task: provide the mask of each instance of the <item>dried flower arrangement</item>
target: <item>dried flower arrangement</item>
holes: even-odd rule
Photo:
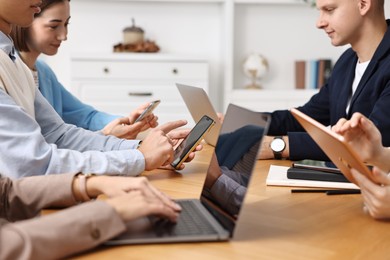
[[[304,2],[309,4],[313,7],[317,6],[316,5],[316,0],[303,0]]]

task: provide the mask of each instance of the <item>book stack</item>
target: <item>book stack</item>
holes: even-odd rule
[[[295,61],[295,89],[320,89],[327,81],[330,76],[332,68],[332,63],[331,59],[319,59],[315,60],[299,60]]]

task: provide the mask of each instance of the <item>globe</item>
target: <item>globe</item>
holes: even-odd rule
[[[264,77],[268,72],[269,68],[268,61],[261,55],[257,53],[252,53],[244,60],[243,67],[243,71],[246,76],[251,79],[251,83],[247,85],[246,84],[246,88],[255,89],[260,89],[261,85],[257,83],[257,79],[260,79]]]

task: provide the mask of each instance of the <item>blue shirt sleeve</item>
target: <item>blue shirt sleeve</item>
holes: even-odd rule
[[[16,105],[12,98],[0,89],[0,113],[3,117],[0,121],[0,152],[2,156],[0,162],[0,172],[6,176],[13,178],[19,178],[25,176],[65,173],[74,173],[81,172],[86,173],[109,174],[138,175],[144,170],[145,160],[141,152],[136,149],[139,141],[118,139],[112,136],[106,136],[64,123],[59,116],[37,89],[35,100],[35,119],[28,115],[20,106]]]
[[[39,59],[36,63],[36,67],[38,72],[39,82],[39,89],[42,94],[66,123],[73,124],[79,127],[93,131],[101,130],[107,124],[120,116],[116,115],[112,115],[104,112],[100,112],[91,106],[83,103],[68,91],[58,80],[54,72],[46,63]]]

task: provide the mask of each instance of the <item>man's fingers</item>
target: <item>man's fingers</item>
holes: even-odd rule
[[[122,118],[118,118],[119,122],[119,124],[124,124],[128,125],[131,124],[130,119],[127,117],[120,117]]]
[[[368,132],[373,131],[377,131],[376,127],[375,126],[372,122],[373,121],[368,120],[364,117],[361,117],[360,119],[360,123],[362,127],[364,130],[364,131]]]
[[[339,133],[339,132],[341,128],[345,123],[347,120],[345,118],[341,118],[332,128],[332,131]]]
[[[177,129],[177,130],[169,132],[167,135],[170,137],[168,138],[175,139],[182,139],[186,137],[187,137],[187,136],[191,130],[189,129]]]
[[[179,127],[183,126],[187,124],[187,121],[185,120],[178,120],[176,121],[172,121],[164,124],[158,127],[161,130],[166,134],[175,129]]]
[[[374,167],[372,172],[373,174],[373,178],[376,182],[388,186],[386,185],[390,185],[390,179],[389,175],[377,167]]]
[[[167,205],[172,208],[176,211],[180,211],[181,209],[181,207],[170,198],[167,195],[156,188],[148,182],[148,187],[151,191],[156,196],[161,200]]]

